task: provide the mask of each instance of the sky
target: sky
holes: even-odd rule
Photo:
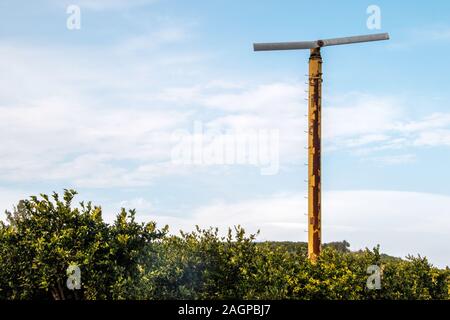
[[[450,265],[450,103],[449,77],[450,66],[450,2],[442,1],[298,1],[164,0],[42,0],[36,1],[0,0],[0,210],[11,210],[19,200],[41,193],[62,192],[65,187],[79,191],[78,200],[91,200],[102,207],[106,221],[112,221],[121,207],[136,208],[139,221],[155,221],[161,226],[169,223],[172,232],[192,230],[197,223],[202,227],[217,226],[223,231],[239,223],[250,232],[261,231],[258,240],[307,241],[306,225],[307,199],[307,134],[307,93],[308,51],[253,52],[251,43],[309,40],[386,32],[390,33],[390,41],[323,48],[322,198],[323,242],[348,240],[353,250],[380,245],[383,252],[402,257],[409,254],[425,256],[436,266]],[[366,11],[371,4],[380,8],[380,29],[369,29],[367,21],[372,15]],[[246,146],[242,158],[237,157],[239,140]],[[71,5],[79,9],[79,18]]]

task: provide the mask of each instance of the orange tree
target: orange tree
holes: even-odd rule
[[[155,250],[154,262],[147,271],[143,285],[147,290],[142,298],[149,299],[330,299],[338,300],[385,299],[449,299],[449,270],[442,270],[432,266],[424,257],[409,257],[405,260],[380,255],[379,248],[350,253],[345,246],[326,246],[317,262],[313,264],[308,260],[304,244],[282,243],[254,243],[255,235],[246,236],[243,229],[238,226],[233,234],[230,229],[227,237],[219,237],[216,229],[202,230],[198,228],[193,232],[165,238]],[[381,288],[377,290],[370,290],[367,285],[369,276],[368,271],[369,266],[379,266],[381,271]]]
[[[140,224],[134,221],[135,212],[122,209],[112,226],[103,221],[101,208],[90,203],[80,203],[79,208],[72,208],[72,201],[77,192],[66,189],[62,200],[55,192],[51,198],[43,194],[40,199],[34,196],[29,200],[21,201],[12,213],[7,211],[7,222],[0,222],[0,299],[107,299],[133,297],[134,288],[140,276],[143,253],[148,251],[151,243],[163,237],[165,231],[156,229],[155,223]],[[81,290],[69,290],[67,286],[67,268],[72,265],[78,266],[81,272]]]

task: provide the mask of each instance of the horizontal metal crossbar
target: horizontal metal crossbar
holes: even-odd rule
[[[310,49],[324,47],[329,46],[349,44],[374,41],[389,40],[389,33],[383,33],[379,34],[365,35],[346,37],[327,39],[322,40],[310,41],[291,42],[269,43],[254,43],[254,51],[261,51],[284,50],[295,50]]]

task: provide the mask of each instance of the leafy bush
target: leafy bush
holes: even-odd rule
[[[66,190],[62,201],[55,192],[51,199],[46,195],[41,195],[41,200],[34,196],[29,200],[21,201],[12,213],[7,212],[7,223],[0,222],[0,299],[39,299],[52,298],[57,300],[70,298],[79,299],[105,299],[133,297],[131,291],[139,280],[140,264],[142,259],[151,248],[152,241],[163,238],[166,230],[157,230],[155,223],[139,224],[134,221],[135,212],[122,210],[118,215],[114,224],[110,226],[103,222],[101,208],[88,203],[80,203],[80,208],[70,208],[76,192],[72,190]],[[81,268],[83,285],[80,292],[68,290],[66,286],[67,268],[71,265],[77,265]]]
[[[350,252],[348,242],[326,244],[317,262],[312,264],[308,259],[306,244],[289,242],[255,242],[256,235],[246,235],[244,230],[239,226],[229,231],[226,237],[220,237],[217,229],[202,230],[198,228],[193,232],[169,236],[167,227],[159,230],[154,222],[143,224],[135,222],[135,211],[122,209],[112,226],[103,221],[100,207],[80,203],[80,208],[72,208],[72,201],[76,191],[66,190],[62,201],[56,193],[50,198],[44,195],[21,201],[12,213],[7,212],[7,222],[0,222],[0,299],[449,299],[449,269],[443,270],[433,267],[424,257],[408,257],[404,260],[381,254],[378,249]],[[72,291],[66,287],[67,267],[74,264],[79,266],[82,273],[82,290]],[[367,268],[373,264],[382,269],[381,290],[369,290],[366,285],[368,277]]]

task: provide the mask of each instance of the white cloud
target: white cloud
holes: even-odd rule
[[[265,112],[273,114],[290,111],[296,113],[303,100],[306,96],[304,92],[304,86],[297,83],[274,83],[270,84],[265,84],[236,93],[219,93],[206,97],[203,102],[206,107],[211,107],[233,112],[252,111],[259,113]]]
[[[375,157],[377,156],[366,159],[368,160],[375,163],[379,165],[396,165],[400,164],[411,163],[415,161],[417,157],[413,154],[401,154],[399,155],[394,155]]]
[[[140,167],[151,164],[157,167],[164,161],[169,162],[171,131],[185,121],[185,114],[177,112],[137,108],[122,109],[98,107],[95,111],[86,106],[71,105],[64,101],[59,104],[55,100],[28,107],[0,107],[0,121],[11,125],[0,127],[0,134],[6,139],[0,148],[0,177],[12,181],[22,181],[68,179],[86,186],[86,181],[97,181],[95,185],[111,184],[116,186],[120,183],[133,184],[133,176],[142,182],[145,177],[139,178],[138,172]]]
[[[406,30],[401,34],[396,35],[396,41],[387,43],[387,48],[398,49],[410,49],[414,47],[420,47],[436,45],[440,46],[444,45],[450,41],[450,28],[449,24],[439,23],[428,25],[424,25],[420,27],[413,27]]]
[[[450,129],[436,129],[438,130],[424,131],[420,132],[418,136],[414,141],[414,145],[419,146],[450,146]]]
[[[393,154],[381,157],[373,156],[370,160],[386,164],[394,164],[412,161],[414,156],[411,152],[414,148],[428,146],[450,146],[450,113],[433,113],[420,119],[410,120],[402,101],[387,97],[378,97],[356,94],[349,96],[344,96],[346,101],[352,101],[352,107],[343,107],[341,102],[330,102],[331,106],[323,111],[324,140],[329,142],[327,147],[331,150],[341,149],[348,149],[355,155],[367,157],[367,155],[390,150],[409,150],[407,155]]]
[[[418,121],[411,121],[403,123],[399,123],[396,127],[396,130],[407,133],[411,133],[418,132],[426,130],[441,128],[450,126],[450,113],[434,113]]]
[[[24,194],[23,190],[16,190],[9,188],[0,188],[0,220],[4,220],[4,212],[5,210],[10,211],[12,211],[14,207],[20,201],[18,200],[24,199],[23,193]]]
[[[333,97],[324,101],[322,125],[325,151],[341,150],[349,152],[358,157],[363,157],[373,162],[378,160],[382,165],[392,165],[414,161],[414,155],[411,148],[429,145],[448,145],[450,136],[447,131],[450,126],[450,114],[433,114],[417,120],[409,120],[407,109],[403,100],[387,96],[375,96],[356,92]],[[207,121],[205,125],[210,130],[239,132],[247,130],[276,129],[280,131],[280,158],[283,166],[304,161],[307,152],[300,152],[307,143],[307,120],[304,116],[307,111],[307,105],[303,91],[305,86],[293,81],[292,83],[276,83],[260,85],[243,84],[239,87],[212,89],[206,85],[169,89],[160,94],[160,99],[177,103],[182,101],[189,106],[189,101],[204,108],[206,113],[211,108],[219,114]],[[396,151],[389,155],[377,156],[377,153],[388,152]],[[403,150],[408,150],[406,155]]]
[[[135,198],[131,200],[125,200],[120,202],[120,207],[122,207],[128,209],[136,209],[138,213],[139,212],[143,213],[151,211],[155,210],[154,209],[154,207],[152,203],[141,197],[139,198]]]
[[[324,133],[325,137],[332,138],[350,137],[354,138],[363,135],[368,135],[380,137],[380,135],[393,129],[395,124],[403,114],[400,102],[390,97],[383,97],[357,93],[341,96],[330,100],[323,109],[323,119]]]
[[[171,135],[173,131],[187,123],[190,110],[177,110],[147,97],[158,90],[154,83],[164,78],[158,74],[142,75],[142,69],[155,71],[175,69],[180,72],[174,60],[171,67],[159,65],[158,58],[145,62],[123,53],[115,53],[105,56],[109,48],[84,47],[73,50],[66,48],[48,48],[9,43],[0,43],[0,66],[4,71],[0,76],[1,93],[0,114],[0,133],[4,140],[0,148],[0,177],[6,181],[44,181],[53,180],[68,181],[79,186],[92,186],[147,185],[152,183],[155,177],[181,172],[183,168],[170,168]]]
[[[375,134],[370,133],[366,134],[360,135],[354,138],[351,138],[346,141],[348,147],[358,147],[373,143],[377,143],[387,141],[385,140],[390,140],[390,136],[383,134]]]
[[[137,44],[126,47],[134,38],[118,42],[125,47],[121,50],[114,50],[118,45],[108,47],[48,48],[9,43],[0,43],[0,86],[5,89],[0,92],[0,121],[4,124],[0,129],[4,141],[0,147],[0,177],[6,181],[66,181],[82,186],[139,186],[152,184],[155,177],[184,173],[192,168],[170,166],[172,132],[178,129],[192,130],[194,121],[202,121],[206,128],[224,132],[244,132],[250,130],[278,130],[280,134],[280,164],[282,168],[304,162],[306,155],[307,105],[304,85],[295,81],[272,83],[210,79],[206,74],[201,77],[194,75],[202,60],[195,54],[186,57],[185,53],[171,56],[150,50],[149,56],[141,57],[134,51],[146,46],[147,35],[137,37]],[[358,93],[352,93],[324,100],[323,117],[324,146],[326,150],[341,150],[385,164],[395,164],[413,160],[413,150],[400,151],[405,148],[427,146],[450,145],[450,113],[433,114],[422,119],[408,120],[403,102],[391,97],[381,97]],[[149,36],[159,40],[157,46],[185,40],[186,34],[183,28],[174,26],[153,31]],[[187,79],[199,84],[191,87],[183,81],[179,84],[173,79]],[[394,149],[401,153],[377,155]]]
[[[148,53],[159,49],[163,46],[173,44],[178,44],[187,40],[192,37],[192,33],[188,31],[186,27],[174,26],[168,26],[144,34],[133,36],[127,39],[115,46],[114,51],[120,54],[130,54],[142,52]]]
[[[397,130],[410,136],[413,137],[412,145],[417,146],[450,146],[450,113],[434,113],[418,121],[412,121],[398,125]]]
[[[170,88],[164,91],[159,95],[159,99],[172,103],[184,105],[193,105],[204,114],[214,114],[204,119],[204,126],[206,130],[225,133],[242,133],[260,130],[277,130],[280,134],[280,159],[285,164],[297,162],[305,157],[306,152],[300,152],[306,144],[307,135],[303,133],[307,128],[307,120],[304,116],[308,105],[304,100],[304,86],[296,82],[286,83],[274,83],[257,85],[245,83],[234,83],[211,81],[203,85],[198,85],[190,87]]]

